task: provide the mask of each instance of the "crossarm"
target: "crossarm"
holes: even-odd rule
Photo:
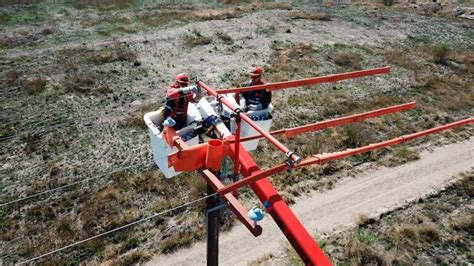
[[[285,137],[292,137],[296,135],[312,131],[314,131],[332,127],[350,124],[366,120],[372,118],[412,109],[416,107],[416,102],[410,102],[404,104],[383,108],[359,114],[355,114],[324,121],[314,123],[298,127],[277,130],[269,132],[272,136],[282,135]],[[255,135],[241,138],[241,141],[248,141],[256,139],[263,138],[263,135]]]
[[[376,68],[364,70],[349,72],[329,75],[318,77],[289,81],[270,83],[266,83],[266,84],[247,87],[243,87],[227,89],[221,89],[215,91],[219,94],[238,93],[250,91],[266,89],[268,91],[272,91],[284,89],[289,88],[293,88],[297,87],[314,85],[324,83],[329,83],[349,79],[369,76],[388,73],[390,72],[390,67],[379,67],[381,68]]]
[[[389,140],[360,147],[339,152],[318,154],[306,159],[302,160],[300,164],[294,166],[299,167],[315,164],[323,164],[329,161],[331,161],[344,158],[358,154],[402,143],[410,140],[453,128],[469,124],[474,123],[474,117],[469,118],[430,129],[406,135]],[[217,191],[221,195],[231,192],[241,187],[252,184],[259,180],[283,171],[287,168],[286,164],[280,164],[264,171],[261,171],[244,179],[238,181]]]

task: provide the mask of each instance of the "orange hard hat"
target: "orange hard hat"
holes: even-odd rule
[[[189,82],[189,78],[187,74],[181,73],[176,76],[176,82],[180,83],[181,84],[186,84],[186,86]]]
[[[250,72],[251,77],[258,77],[262,75],[263,73],[263,68],[260,66],[255,66],[255,68],[254,66]]]

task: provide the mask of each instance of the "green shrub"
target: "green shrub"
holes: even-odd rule
[[[450,49],[449,50],[449,46],[445,43],[439,43],[441,44],[437,44],[433,49],[433,55],[435,63],[441,64],[445,64],[446,63],[446,59]]]

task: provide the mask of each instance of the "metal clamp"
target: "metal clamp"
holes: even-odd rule
[[[286,154],[287,158],[287,162],[286,163],[288,167],[287,170],[290,174],[292,170],[294,164],[299,164],[297,163],[301,162],[301,157],[296,154],[296,153],[292,151],[288,151]],[[296,160],[294,160],[291,158],[294,154],[295,158],[296,156]]]

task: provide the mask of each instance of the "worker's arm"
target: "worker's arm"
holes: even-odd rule
[[[167,91],[167,95],[166,95],[168,99],[176,99],[183,96],[191,94],[194,94],[198,92],[198,88],[195,86],[187,86],[189,87],[179,88],[169,88]]]
[[[272,97],[272,93],[268,91],[265,91],[263,96],[262,107],[264,109],[268,108],[269,104],[271,103]]]
[[[241,93],[239,99],[239,103],[241,110],[244,110],[245,112],[246,106],[246,96],[245,92],[243,93]]]
[[[165,106],[163,114],[164,119],[165,118],[169,117],[172,113],[175,106],[173,106],[177,103],[176,102],[175,100],[167,100]]]

